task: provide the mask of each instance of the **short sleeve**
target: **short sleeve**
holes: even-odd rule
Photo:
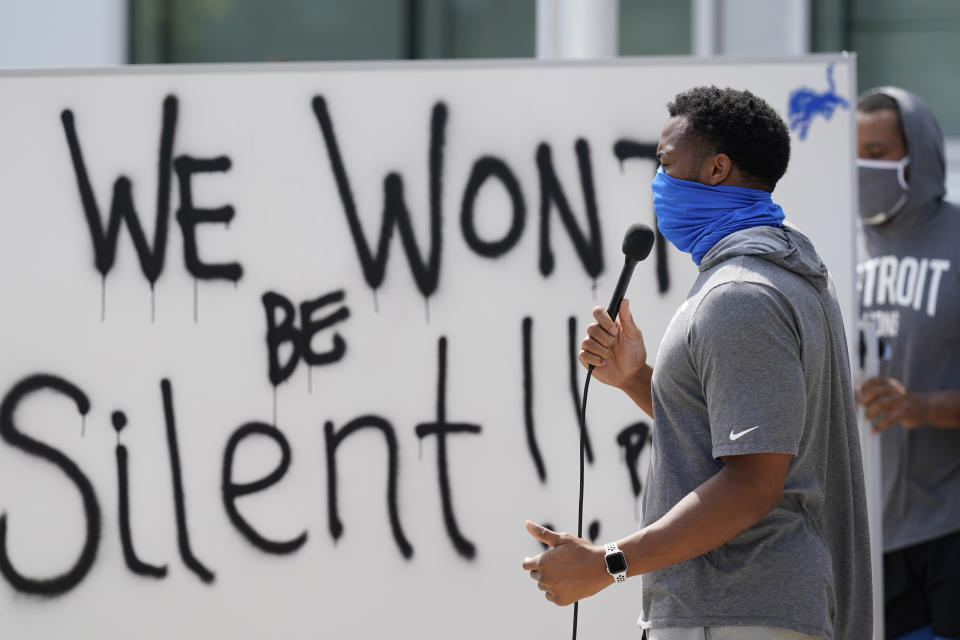
[[[799,328],[792,310],[779,292],[767,285],[744,282],[728,282],[714,288],[705,295],[689,322],[687,339],[692,361],[702,383],[709,418],[713,457],[766,452],[797,454],[803,433],[806,401]]]

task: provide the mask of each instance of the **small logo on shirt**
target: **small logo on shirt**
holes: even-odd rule
[[[759,428],[759,425],[739,432],[735,432],[731,430],[729,437],[731,441],[734,441],[753,431],[754,430]]]

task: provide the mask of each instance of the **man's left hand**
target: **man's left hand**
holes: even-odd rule
[[[865,407],[867,418],[873,421],[872,432],[878,433],[898,423],[907,428],[914,428],[926,423],[926,403],[921,395],[912,393],[899,381],[889,378],[871,378],[863,384],[857,395],[857,402]]]
[[[545,592],[546,599],[559,606],[565,606],[595,594],[613,582],[613,578],[606,570],[604,549],[571,534],[556,532],[528,520],[524,526],[532,536],[552,548],[534,557],[528,557],[523,560],[522,567],[530,572],[530,577],[537,582],[540,589]]]

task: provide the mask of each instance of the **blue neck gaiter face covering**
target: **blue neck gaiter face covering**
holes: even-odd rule
[[[680,250],[691,254],[694,262],[699,265],[705,254],[724,237],[736,231],[757,226],[781,227],[785,216],[781,207],[773,202],[770,192],[743,187],[721,185],[713,186],[671,177],[660,166],[652,184],[654,209],[657,216],[658,227],[663,236]]]

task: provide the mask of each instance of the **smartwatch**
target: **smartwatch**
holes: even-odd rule
[[[614,578],[615,582],[620,583],[626,581],[627,567],[626,559],[624,554],[615,542],[610,542],[605,545],[605,561],[607,572]]]

